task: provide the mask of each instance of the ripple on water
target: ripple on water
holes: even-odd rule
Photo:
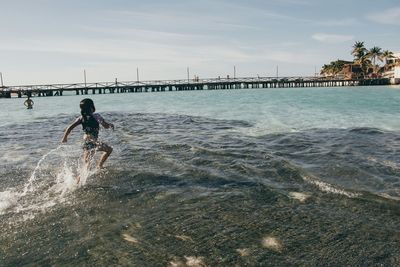
[[[38,141],[29,148],[29,155],[22,171],[14,164],[23,158],[23,149],[12,150],[15,143],[9,142],[0,143],[0,148],[15,153],[10,155],[17,160],[0,161],[0,180],[3,186],[0,193],[0,227],[4,230],[0,238],[0,246],[7,256],[3,263],[10,266],[35,262],[39,265],[86,265],[187,266],[251,266],[266,264],[279,266],[304,265],[329,265],[348,266],[399,265],[398,228],[400,221],[398,216],[399,176],[398,167],[399,133],[368,129],[322,129],[251,136],[237,129],[254,127],[245,122],[176,115],[109,113],[110,120],[121,123],[115,132],[102,132],[101,138],[115,147],[104,171],[86,173],[79,184],[75,183],[81,157],[80,132],[71,137],[70,144],[52,152],[58,145],[58,140],[53,143],[44,132],[52,125],[61,132],[70,118],[40,120],[33,132],[21,133],[20,137]],[[19,133],[12,124],[9,129],[0,129],[0,136],[6,136],[7,131]],[[22,219],[12,224],[18,215]],[[50,259],[47,255],[59,255]],[[380,194],[387,198],[375,197]]]

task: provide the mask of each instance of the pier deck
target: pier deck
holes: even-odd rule
[[[0,87],[0,97],[11,98],[13,94],[18,97],[27,96],[62,96],[64,92],[73,92],[77,95],[116,93],[158,92],[172,91],[205,90],[238,89],[263,88],[283,88],[306,87],[330,87],[349,86],[372,85],[385,85],[389,84],[389,79],[349,80],[327,80],[317,77],[260,77],[228,78],[196,79],[139,81],[129,82],[107,82],[85,83],[59,84],[32,85],[14,86],[6,86]]]

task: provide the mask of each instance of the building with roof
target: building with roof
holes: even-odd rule
[[[383,75],[383,77],[390,79],[391,84],[400,84],[400,53],[394,53],[392,58],[388,59],[384,68]]]

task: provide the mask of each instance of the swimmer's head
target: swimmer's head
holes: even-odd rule
[[[89,115],[95,112],[95,108],[93,100],[86,98],[87,99],[83,99],[80,103],[81,115]]]

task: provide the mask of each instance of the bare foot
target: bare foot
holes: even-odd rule
[[[76,178],[77,182],[78,185],[80,181],[80,176],[79,174]]]

